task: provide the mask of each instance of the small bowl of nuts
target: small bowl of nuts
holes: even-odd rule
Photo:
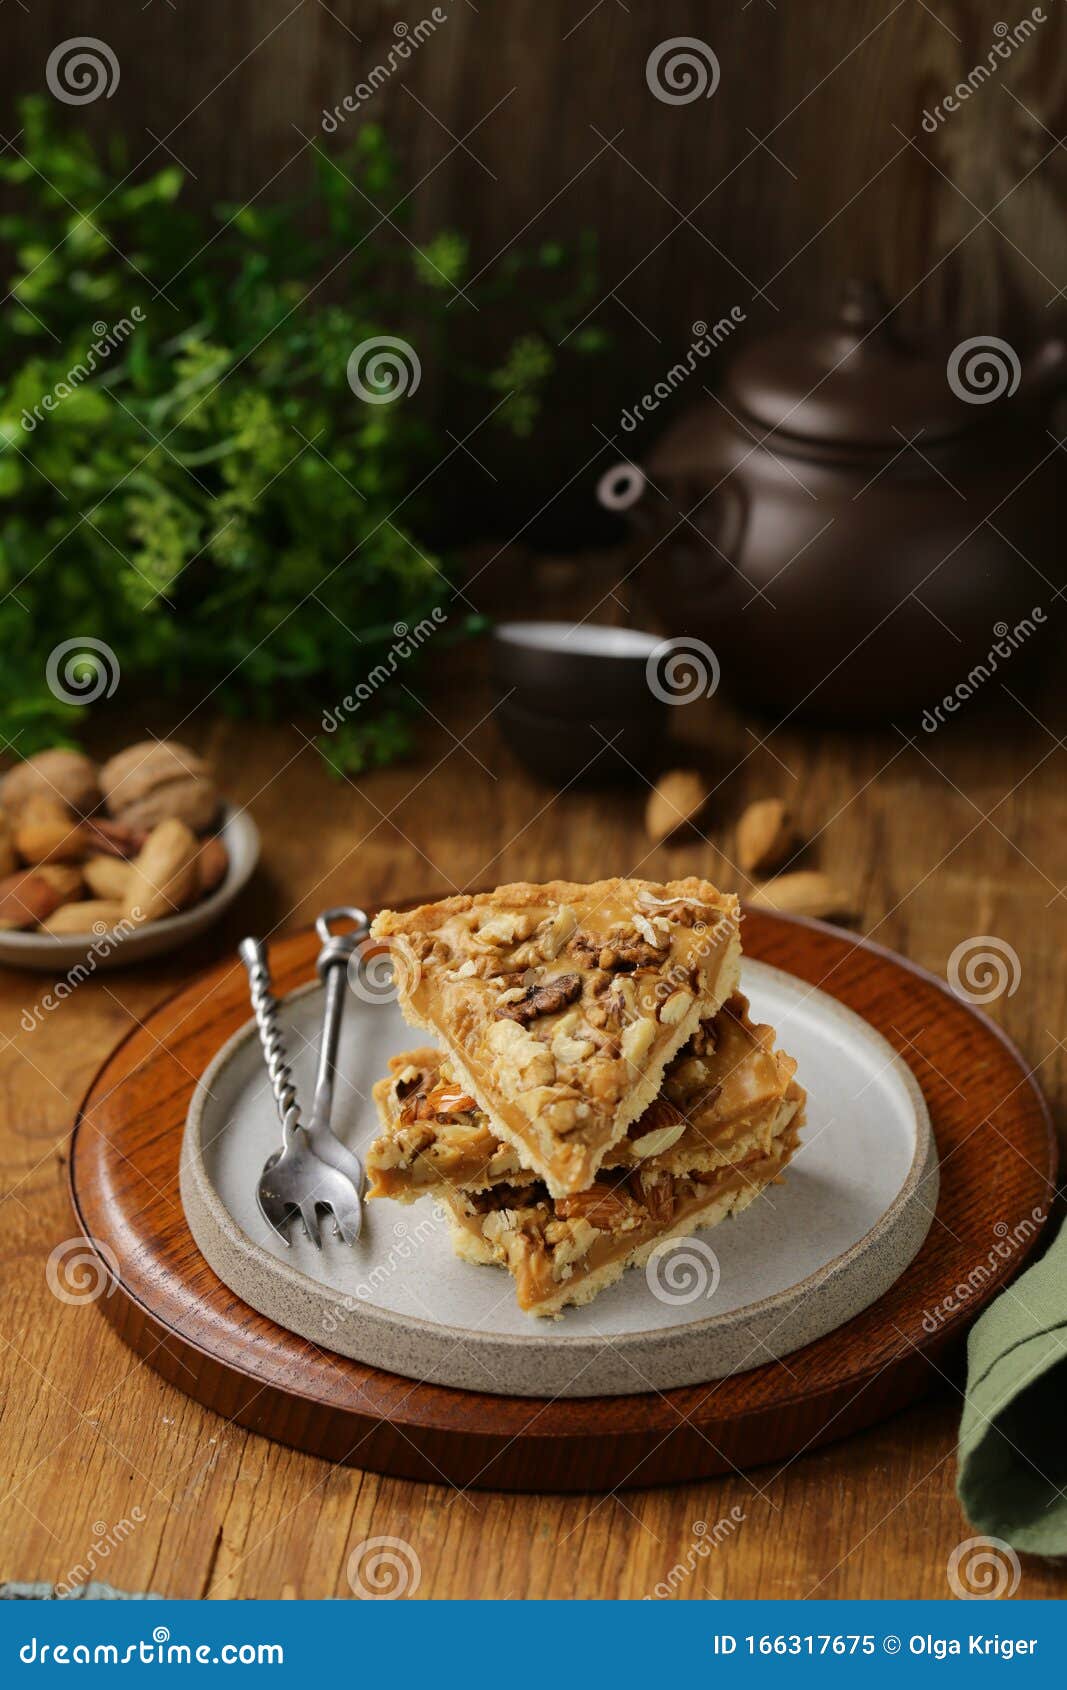
[[[62,748],[45,751],[14,766],[0,781],[0,965],[55,971],[89,963],[94,968],[131,963],[171,949],[201,934],[234,899],[250,877],[259,855],[259,833],[247,813],[221,801],[209,763],[176,740],[134,743],[100,766],[80,752]]]

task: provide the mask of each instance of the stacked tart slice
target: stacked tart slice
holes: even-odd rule
[[[376,918],[371,935],[390,947],[404,1016],[438,1042],[396,1058],[374,1091],[383,1127],[368,1156],[372,1197],[436,1197],[451,1215],[456,1253],[472,1261],[502,1264],[514,1274],[520,1307],[545,1316],[590,1299],[665,1242],[740,1210],[782,1171],[796,1146],[805,1100],[791,1059],[775,1050],[773,1030],[753,1024],[737,987],[740,953],[737,902],[698,878],[660,884],[634,880],[513,886]]]

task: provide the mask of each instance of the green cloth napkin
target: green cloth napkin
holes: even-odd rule
[[[1067,1555],[1067,1229],[1064,1225],[1043,1258],[1000,1295],[975,1323],[969,1337],[967,1388],[959,1438],[957,1492],[966,1515],[983,1534],[999,1537],[1018,1550],[1043,1555]]]

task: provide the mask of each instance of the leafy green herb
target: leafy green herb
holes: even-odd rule
[[[388,651],[396,623],[417,624],[436,606],[453,605],[442,640],[478,625],[454,606],[454,569],[425,542],[435,469],[453,445],[422,403],[444,369],[498,403],[493,422],[524,438],[534,429],[556,361],[555,346],[595,300],[594,251],[587,240],[572,254],[551,241],[532,254],[512,252],[479,287],[479,331],[497,351],[474,369],[450,352],[469,264],[465,237],[447,229],[416,246],[404,233],[408,212],[382,131],[368,124],[344,156],[315,147],[313,187],[300,203],[229,205],[206,217],[183,204],[183,172],[173,164],[137,178],[120,145],[103,155],[81,134],[58,131],[51,103],[32,97],[21,104],[22,140],[0,159],[7,211],[0,219],[0,239],[13,255],[0,333],[0,732],[23,755],[76,731],[85,715],[48,682],[48,658],[64,643],[87,639],[112,648],[127,686],[207,698],[235,711],[268,715],[327,709]],[[410,749],[415,705],[396,689],[320,742],[332,766],[345,773],[389,761]],[[346,372],[353,349],[385,336],[407,340],[429,380],[389,403],[370,403],[354,394]],[[525,332],[502,345],[480,322],[520,287],[528,312]],[[578,353],[598,350],[600,335],[586,323],[571,337]]]

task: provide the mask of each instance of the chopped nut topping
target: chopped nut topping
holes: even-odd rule
[[[657,1025],[650,1017],[641,1017],[626,1027],[623,1032],[621,1043],[621,1053],[624,1059],[632,1065],[638,1065],[651,1048]]]
[[[584,1219],[592,1226],[607,1230],[618,1226],[633,1214],[635,1203],[624,1187],[612,1187],[596,1182],[587,1191],[555,1200],[555,1213],[561,1219]]]
[[[506,1017],[524,1026],[543,1015],[554,1014],[576,1000],[581,994],[582,985],[580,975],[574,973],[558,975],[538,984],[529,985],[518,1000],[499,1005],[496,1011],[498,1018]]]
[[[674,1179],[670,1174],[660,1171],[654,1173],[644,1170],[637,1170],[630,1178],[630,1188],[639,1202],[647,1211],[650,1219],[655,1225],[665,1226],[672,1220],[674,1211]]]
[[[651,944],[635,935],[621,935],[601,948],[598,958],[600,968],[615,971],[629,971],[643,967],[658,965],[661,961],[663,947]]]

